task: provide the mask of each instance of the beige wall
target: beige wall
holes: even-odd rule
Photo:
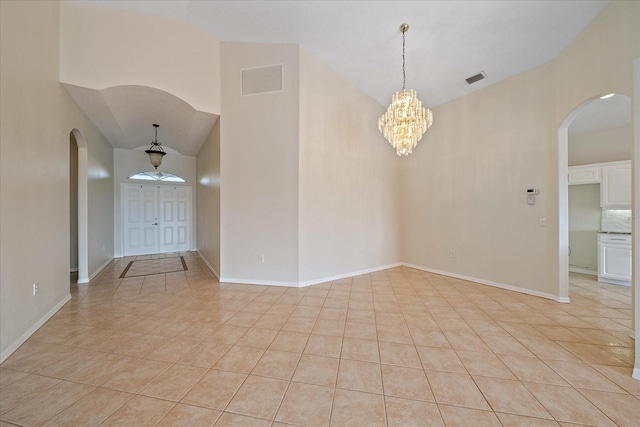
[[[640,1],[613,1],[552,61],[553,71],[547,76],[553,83],[554,91],[553,104],[546,106],[553,114],[553,126],[558,127],[568,114],[584,101],[609,93],[623,94],[631,97],[633,92],[633,60],[640,57],[640,38],[638,38],[638,28],[640,24]]]
[[[401,163],[392,148],[376,129],[376,118],[385,111],[382,106],[306,51],[301,48],[300,63],[299,225],[299,279],[302,283],[390,265],[401,261],[399,248],[400,198],[397,168]]]
[[[60,81],[87,88],[100,89],[123,85],[141,85],[164,90],[184,100],[197,110],[216,114],[220,112],[220,42],[198,28],[183,21],[64,1],[61,7],[61,60]]]
[[[111,174],[113,163],[110,146],[68,95],[59,82],[59,54],[60,6],[58,2],[19,2],[1,1],[0,6],[0,93],[0,233],[2,237],[0,244],[0,360],[5,358],[69,297],[69,243],[70,239],[69,164],[69,133],[76,127],[86,140],[90,173],[100,171],[100,178],[90,175],[89,190],[98,192],[89,199],[97,209],[113,210],[111,190],[113,186]],[[89,248],[89,265],[96,265],[113,255],[113,220],[99,215],[90,218],[91,240],[100,240],[100,254]],[[32,296],[32,285],[36,281],[39,285],[38,296]],[[101,251],[104,243],[106,254]]]
[[[123,256],[122,199],[122,184],[137,184],[149,185],[154,184],[176,186],[192,186],[192,203],[191,207],[192,219],[191,247],[195,249],[197,232],[196,221],[196,210],[197,196],[194,190],[196,183],[196,158],[192,156],[187,156],[171,153],[164,157],[159,170],[179,176],[187,181],[183,183],[157,183],[153,181],[141,181],[127,179],[132,175],[141,172],[154,170],[150,163],[148,155],[143,151],[122,149],[115,148],[114,152],[113,183],[113,213],[114,229],[113,227],[115,256],[119,257]]]
[[[114,157],[114,151],[111,145],[94,126],[92,122],[88,119],[70,97],[72,107],[68,108],[78,112],[86,123],[83,127],[76,126],[83,136],[87,145],[87,183],[88,205],[87,225],[88,231],[88,274],[90,278],[95,276],[114,256],[114,243],[113,239],[114,219],[113,215]]]
[[[569,151],[568,149],[569,160],[568,165],[570,166],[609,162],[627,160],[631,160],[632,136],[632,130],[631,126],[610,129],[569,136]]]
[[[254,283],[298,283],[298,181],[299,49],[298,45],[243,43],[221,43],[221,79],[224,83],[221,89],[220,159],[221,189],[221,278],[230,281],[250,281]],[[283,88],[282,92],[240,97],[241,69],[283,64]],[[260,255],[264,255],[264,262],[260,262]]]
[[[558,154],[557,128],[568,114],[587,99],[613,92],[632,95],[632,60],[640,56],[640,41],[637,35],[640,14],[638,2],[612,2],[556,59],[549,63],[469,95],[438,106],[434,111],[434,124],[411,157],[405,160],[402,170],[404,228],[402,233],[403,261],[423,267],[522,289],[532,293],[553,297],[559,295]],[[527,206],[524,191],[531,186],[541,189],[535,206]],[[539,218],[546,218],[547,227],[539,227]]]
[[[545,106],[551,103],[551,86],[542,82],[549,66],[543,66],[433,109],[434,124],[410,157],[402,159],[401,173],[403,189],[403,261],[417,266],[517,287],[530,288],[543,293],[554,293],[557,287],[545,279],[550,265],[558,261],[547,253],[557,240],[551,228],[538,227],[538,217],[550,217],[554,167],[548,164],[552,161],[553,131],[539,124],[551,120]],[[527,205],[525,191],[529,186],[541,189],[535,206]]]
[[[399,184],[397,173],[398,160],[370,120],[382,113],[383,107],[305,51],[294,45],[222,43],[222,111],[220,124],[221,214],[221,280],[242,282],[299,285],[399,263]],[[284,88],[282,92],[240,97],[241,69],[283,64]],[[198,174],[215,174],[214,155],[207,146],[199,153]],[[208,198],[200,203],[208,210],[216,208],[216,192],[202,192]],[[204,256],[212,265],[215,261],[215,254],[210,252]],[[215,235],[207,232],[204,239],[210,239]],[[210,245],[198,243],[208,250]]]
[[[200,150],[196,159],[196,167],[197,175],[196,180],[197,208],[197,227],[198,231],[196,247],[203,258],[219,277],[220,267],[220,188],[220,118],[216,123]]]

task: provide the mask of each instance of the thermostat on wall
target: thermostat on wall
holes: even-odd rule
[[[526,194],[529,195],[535,195],[539,194],[539,189],[535,188],[530,188],[526,189]]]

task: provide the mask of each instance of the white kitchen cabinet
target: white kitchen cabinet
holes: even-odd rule
[[[598,281],[620,285],[631,286],[632,259],[631,234],[612,234],[598,233],[598,255],[599,259],[598,266]]]
[[[568,185],[593,184],[600,183],[600,177],[601,167],[597,165],[584,165],[580,166],[573,166],[568,168]]]
[[[601,196],[601,207],[604,209],[631,209],[631,185],[632,181],[631,170],[631,161],[611,163],[602,167]]]

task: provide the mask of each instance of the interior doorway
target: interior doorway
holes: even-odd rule
[[[569,127],[568,154],[569,178],[569,271],[596,275],[598,281],[630,286],[631,266],[631,164],[632,150],[631,99],[626,95],[609,94],[591,102],[582,109]]]
[[[616,94],[603,94],[604,96],[591,98],[578,106],[568,115],[558,129],[559,203],[559,273],[560,297],[568,301],[569,297],[568,293],[570,245],[569,236],[570,231],[569,216],[569,166],[599,164],[621,160],[631,160],[633,140],[631,122],[631,101],[628,96]],[[616,148],[613,143],[613,138],[621,141]],[[594,235],[589,237],[594,241],[597,230],[592,230]],[[575,251],[576,233],[573,240]],[[600,203],[595,209],[600,210]],[[584,144],[581,150],[579,144]]]
[[[124,256],[133,256],[151,254],[189,251],[191,242],[191,187],[185,186],[147,185],[123,184],[122,192],[123,196],[123,238]]]

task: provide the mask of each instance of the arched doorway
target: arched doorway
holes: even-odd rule
[[[569,249],[569,236],[570,232],[569,209],[568,164],[598,164],[621,160],[631,160],[632,137],[631,130],[631,100],[628,96],[613,93],[589,99],[579,105],[565,118],[558,130],[559,190],[559,268],[560,297],[568,299]],[[584,146],[582,150],[575,149],[578,136]],[[600,196],[596,196],[597,215],[600,215]],[[614,139],[610,137],[612,133],[616,129],[625,131],[616,133]],[[570,149],[569,139],[574,141],[573,150]],[[573,139],[570,134],[570,128],[574,132]],[[578,131],[582,131],[582,135],[575,135]],[[607,141],[602,140],[607,135]],[[572,159],[569,153],[574,153]],[[593,134],[591,138],[585,137]],[[624,145],[621,150],[620,144]]]
[[[73,145],[75,144],[77,151],[70,155],[70,161],[77,161],[77,168],[73,166],[74,172],[70,173],[70,195],[73,196],[74,191],[77,196],[76,203],[70,203],[70,208],[77,209],[77,213],[70,215],[70,221],[71,227],[78,227],[70,233],[70,254],[77,253],[77,268],[78,276],[77,283],[89,283],[88,268],[88,173],[87,168],[88,158],[86,142],[81,132],[77,129],[73,129],[70,133],[70,152],[74,149]],[[77,170],[77,179],[75,176]],[[72,182],[75,178],[76,182]]]
[[[559,292],[561,299],[569,300],[569,188],[568,184],[569,160],[569,129],[576,119],[586,110],[591,108],[595,101],[601,102],[602,97],[610,94],[602,94],[602,96],[593,97],[583,102],[572,110],[558,127],[558,197],[559,211],[558,215],[559,225]],[[636,94],[635,99],[635,105],[631,108],[631,99],[626,95],[616,95],[626,99],[629,105],[626,115],[636,123],[631,123],[631,129],[628,133],[628,142],[631,153],[631,160],[634,170],[638,163],[638,151],[640,147],[640,132],[638,119],[640,88],[638,80],[634,89]],[[633,378],[640,379],[638,352],[640,348],[637,338],[639,329],[638,314],[640,307],[638,295],[637,278],[638,271],[637,264],[639,245],[634,245],[634,254],[632,262],[636,264],[633,269],[632,288],[632,301],[633,317],[631,327],[636,340],[635,346],[636,350],[636,360]],[[635,170],[631,178],[637,181],[632,196],[632,208],[638,205],[638,198],[639,188],[637,184],[638,171]],[[632,228],[633,239],[637,241],[637,231],[638,227],[637,218],[632,214],[635,218]],[[635,61],[636,75],[640,77],[640,61]],[[600,161],[604,163],[623,159],[608,159]],[[632,110],[636,111],[632,117]]]
[[[631,114],[631,99],[624,95],[616,95],[613,99],[609,93],[608,98],[595,97],[587,100],[576,107],[564,120],[558,129],[558,173],[559,217],[559,272],[560,298],[568,303],[569,293],[568,279],[569,275],[569,215],[568,166],[570,162],[569,153],[569,129],[574,123],[579,122],[578,117],[582,119],[586,116],[591,119],[591,131],[595,132],[613,128],[624,122],[628,127]],[[622,159],[613,158],[609,159],[606,154],[602,153],[603,157],[598,160],[598,154],[592,154],[589,163],[601,163],[616,160],[630,160],[630,155],[632,140],[629,130],[629,137],[627,153],[629,157]],[[601,114],[594,119],[594,112],[601,112]],[[590,147],[592,153],[596,151],[593,144]],[[585,124],[583,119],[581,125]]]

